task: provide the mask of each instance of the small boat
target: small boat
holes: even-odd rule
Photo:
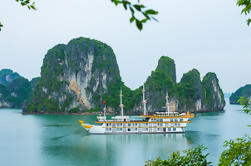
[[[186,128],[187,124],[191,122],[189,119],[194,117],[194,114],[190,114],[189,112],[185,113],[171,112],[170,109],[170,104],[168,98],[168,92],[166,98],[166,112],[157,112],[152,115],[147,115],[145,95],[145,89],[143,85],[143,101],[142,101],[144,108],[144,114],[139,116],[124,116],[124,112],[123,108],[124,106],[122,102],[122,90],[120,90],[120,100],[121,116],[115,116],[108,120],[105,115],[106,111],[105,112],[106,108],[104,108],[104,116],[97,116],[97,122],[96,120],[97,125],[85,124],[84,121],[80,120],[79,121],[82,127],[88,132],[92,134],[152,134],[175,133],[184,133]]]

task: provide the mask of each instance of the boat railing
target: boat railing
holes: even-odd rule
[[[148,120],[100,120],[97,122],[136,122],[134,123],[139,122],[148,122]]]

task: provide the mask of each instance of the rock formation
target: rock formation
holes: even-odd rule
[[[86,38],[78,38],[71,40],[67,45],[61,44],[56,46],[49,50],[45,56],[41,70],[41,77],[34,90],[32,98],[24,110],[26,112],[36,112],[40,113],[49,112],[93,112],[97,111],[102,112],[104,106],[102,101],[107,101],[108,111],[119,113],[119,92],[122,87],[124,97],[125,113],[128,114],[142,113],[142,86],[135,90],[132,90],[124,85],[121,79],[119,70],[114,53],[111,47],[99,41]],[[156,68],[147,79],[145,83],[146,91],[146,96],[148,101],[147,108],[149,112],[161,111],[165,105],[165,97],[168,90],[172,107],[171,110],[184,112],[189,111],[193,112],[204,111],[215,111],[222,110],[225,105],[224,97],[216,76],[214,73],[208,73],[201,81],[199,72],[195,69],[184,74],[180,82],[176,84],[176,70],[174,60],[168,57],[163,56],[160,59]]]
[[[53,112],[62,111],[60,112],[68,111],[73,112],[98,110],[103,107],[102,101],[104,100],[104,97],[108,98],[118,95],[113,92],[117,92],[122,85],[119,71],[115,56],[111,47],[101,42],[85,38],[78,38],[71,41],[66,45],[60,44],[49,50],[44,59],[42,68],[41,69],[41,78],[34,91],[32,99],[27,110],[41,112]],[[117,99],[109,99],[113,101]]]
[[[7,108],[22,108],[22,105],[23,107],[25,101],[26,101],[30,98],[32,93],[32,89],[31,85],[32,83],[35,87],[35,83],[33,83],[29,82],[28,80],[21,76],[17,73],[9,69],[4,69],[0,71],[0,108],[4,107]]]
[[[232,104],[240,104],[237,102],[240,98],[241,97],[245,97],[250,99],[251,101],[251,84],[248,84],[240,88],[233,93],[231,95],[229,99],[231,105]]]

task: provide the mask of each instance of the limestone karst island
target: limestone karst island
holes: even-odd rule
[[[251,78],[250,57],[251,30],[251,0],[221,1],[152,1],[129,0],[87,1],[83,0],[65,1],[50,1],[16,0],[1,2],[0,11],[0,166],[178,166],[251,166]]]
[[[120,74],[119,67],[116,60],[116,57],[111,47],[106,44],[96,40],[81,37],[72,40],[66,45],[61,44],[57,45],[48,51],[44,58],[40,78],[35,78],[30,81],[8,69],[3,69],[0,73],[2,93],[4,93],[1,102],[1,107],[19,108],[23,108],[23,113],[101,113],[106,105],[107,113],[114,114],[120,114],[119,103],[119,95],[121,88],[123,91],[123,99],[125,114],[143,114],[142,101],[142,91],[143,85],[134,90],[132,90],[123,83]],[[176,81],[176,66],[174,60],[166,56],[162,56],[157,63],[157,67],[144,82],[146,99],[148,99],[146,108],[150,114],[161,110],[166,101],[165,96],[168,91],[170,105],[173,106],[170,111],[187,112],[205,112],[220,111],[224,109],[225,103],[223,92],[219,85],[219,81],[215,73],[209,72],[201,79],[200,73],[197,69],[193,69],[184,74],[179,82]],[[20,90],[24,93],[19,94]],[[102,103],[107,100],[106,104]]]

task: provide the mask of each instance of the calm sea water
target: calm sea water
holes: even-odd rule
[[[164,159],[171,153],[178,150],[182,150],[202,144],[209,148],[206,152],[210,153],[209,160],[216,164],[221,153],[224,140],[228,139],[232,139],[243,136],[245,133],[251,135],[251,129],[246,126],[251,123],[251,119],[249,115],[239,111],[241,107],[237,105],[227,105],[224,112],[212,113],[196,114],[196,116],[189,125],[185,134],[149,135],[90,135],[80,127],[78,120],[81,119],[88,123],[95,123],[96,116],[56,115],[22,115],[20,109],[0,109],[0,165],[5,166],[14,166],[18,165],[33,166],[53,166],[57,165],[68,166],[113,166],[144,165],[146,160],[154,159],[159,156]]]

